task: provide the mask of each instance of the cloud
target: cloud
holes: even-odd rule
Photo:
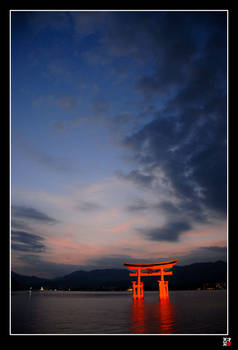
[[[41,236],[23,231],[14,231],[14,229],[11,233],[11,245],[13,250],[15,250],[27,252],[34,252],[38,253],[46,251],[45,250],[45,245],[42,243],[44,239]]]
[[[44,223],[50,224],[54,224],[58,222],[59,221],[55,219],[51,217],[50,217],[44,213],[35,209],[30,207],[20,206],[14,206],[13,204],[11,212],[12,216],[12,217],[17,218],[25,219],[34,220]]]
[[[13,145],[13,148],[17,147],[17,150],[19,150],[32,160],[58,173],[60,172],[65,174],[69,172],[72,168],[72,164],[66,159],[53,155],[51,155],[43,150],[37,147],[28,141],[27,141],[15,133],[14,136],[14,142],[17,143]]]
[[[137,54],[142,55],[145,51],[148,52],[148,47],[150,48],[153,44],[150,33],[151,27],[151,21],[155,26],[155,22],[151,20],[151,16],[147,16],[146,12],[142,16],[138,13],[134,12],[123,12],[125,13],[109,12],[86,11],[84,12],[77,12],[71,14],[75,30],[76,36],[80,40],[93,34],[95,35],[94,39],[97,44],[95,49],[91,50],[93,55],[100,55],[100,59],[108,62],[119,57],[127,57],[131,55],[135,59]],[[123,19],[123,26],[121,25]],[[89,50],[90,53],[91,46]],[[124,66],[126,69],[126,64]]]
[[[64,109],[73,112],[76,108],[79,102],[78,98],[74,96],[69,95],[65,95],[58,97],[59,96],[49,95],[41,95],[43,96],[38,96],[32,100],[32,105],[36,107],[41,106],[41,107],[48,106],[56,106],[62,109]],[[49,69],[51,73],[55,73],[56,75],[60,75],[61,71],[61,70],[65,72],[64,67],[61,67],[57,62],[53,62],[55,63],[49,65],[50,69]]]
[[[158,54],[154,67],[154,72],[149,75],[147,74],[140,77],[135,86],[147,97],[160,93],[164,94],[169,92],[175,88],[179,90],[189,83],[190,87],[196,89],[196,93],[202,86],[199,79],[203,79],[205,75],[212,76],[219,66],[225,62],[226,48],[226,13],[213,13],[209,14],[205,13],[201,14],[193,13],[180,13],[164,12],[160,17],[158,30],[150,33],[155,38],[153,52]],[[201,74],[200,78],[197,74],[197,81],[194,81],[194,85],[191,85],[191,75],[199,70]],[[212,63],[207,60],[212,59],[214,64],[209,71],[207,63]],[[212,85],[212,81],[207,78],[207,83]],[[217,54],[218,60],[214,60]],[[204,95],[205,91],[200,90]]]
[[[66,123],[62,121],[55,121],[52,123],[52,127],[55,131],[60,132],[65,132],[66,130]]]
[[[112,255],[108,255],[93,259],[90,259],[88,262],[88,269],[90,266],[90,269],[96,269],[101,268],[99,269],[117,268],[122,269],[124,268],[123,263],[125,261],[127,261],[131,259],[132,258],[128,255],[122,254],[110,254]]]
[[[189,222],[180,220],[182,221],[177,221],[166,223],[163,227],[147,229],[139,229],[138,232],[142,233],[147,239],[157,241],[163,241],[174,242],[178,241],[181,235],[185,232],[191,229],[192,229],[192,227]]]
[[[100,210],[104,207],[96,203],[85,201],[83,202],[82,202],[75,207],[78,209],[86,212],[90,212]]]
[[[19,12],[13,10],[11,14],[11,20],[14,28],[16,28],[15,32],[19,37],[19,35],[23,38],[27,36],[28,40],[33,38],[35,39],[38,34],[42,31],[47,29],[54,30],[61,32],[70,27],[70,19],[67,12],[47,12],[43,11],[29,12],[25,11]]]
[[[191,222],[194,221],[200,223],[206,223],[209,221],[209,217],[207,212],[198,201],[194,202],[191,198],[187,198],[180,201],[179,201],[175,204],[172,202],[167,200],[163,201],[162,201],[154,206],[154,208],[165,213],[168,218],[187,218],[185,219]]]
[[[194,249],[187,254],[183,255],[184,256],[181,255],[179,259],[180,264],[185,265],[197,262],[214,262],[219,260],[226,261],[227,259],[227,247],[225,246],[202,246],[195,249]]]
[[[46,260],[41,256],[37,254],[26,254],[19,256],[19,262],[24,265],[22,266],[15,265],[14,270],[21,274],[32,275],[44,278],[53,278],[60,277],[64,275],[68,274],[81,269],[79,265],[56,263]]]
[[[42,11],[35,11],[37,12],[32,12],[28,14],[24,14],[28,20],[29,25],[31,25],[31,28],[34,29],[34,30],[36,34],[40,31],[47,29],[52,29],[58,31],[63,31],[70,27],[70,20],[69,16],[67,12],[56,12],[52,11],[46,12]],[[18,15],[19,17],[19,12]]]
[[[119,233],[125,231],[131,226],[131,222],[130,221],[126,221],[124,222],[118,226],[116,226],[112,228],[109,229],[110,232],[115,233]]]
[[[130,173],[126,174],[125,174],[121,171],[116,171],[115,174],[120,178],[124,178],[122,179],[128,180],[140,185],[141,186],[149,186],[151,185],[153,180],[154,180],[154,176],[151,174],[145,174],[138,170],[132,170]]]
[[[44,68],[45,69],[42,73],[42,76],[49,79],[50,81],[55,83],[58,82],[62,82],[65,84],[72,84],[75,78],[75,74],[72,69],[72,61],[68,58],[58,57],[53,56],[48,62]],[[68,96],[58,98],[54,96],[50,95],[51,96],[44,96],[42,100],[48,100],[49,104],[57,105],[64,108],[71,110],[75,108],[77,103],[76,99],[72,100],[68,100]]]
[[[28,230],[30,229],[29,225],[25,223],[25,221],[21,219],[19,221],[19,218],[15,219],[16,218],[11,218],[11,227],[12,229],[21,230]]]
[[[138,212],[146,210],[150,208],[150,206],[142,199],[135,199],[133,202],[133,204],[126,206],[125,209],[126,210],[130,212]]]
[[[108,113],[109,109],[109,102],[101,101],[94,101],[96,102],[92,102],[91,105],[93,112],[97,114],[98,115],[105,115],[103,114]]]
[[[72,96],[62,96],[62,97],[55,99],[55,104],[67,110],[71,110],[71,111],[75,110],[76,107],[78,103],[78,99],[76,97]]]
[[[214,246],[210,246],[208,247],[200,247],[200,249],[206,250],[211,252],[218,253],[222,253],[222,254],[227,252],[227,247]]]
[[[110,19],[110,15],[106,12],[88,11],[79,12],[81,11],[77,12],[72,12],[70,13],[73,23],[75,31],[79,39],[82,39],[83,37],[91,35],[93,33],[97,32],[101,32],[106,24]]]
[[[148,123],[136,132],[125,138],[123,143],[132,153],[139,167],[126,176],[135,182],[146,184],[141,175],[144,171],[148,180],[155,176],[155,169],[159,168],[163,171],[171,189],[180,201],[196,203],[200,214],[205,207],[224,216],[226,212],[227,148],[226,81],[226,39],[224,34],[226,27],[218,27],[216,32],[204,45],[204,50],[198,51],[198,43],[191,45],[190,57],[189,61],[181,48],[179,66],[170,64],[174,59],[170,47],[174,47],[175,33],[171,36],[164,53],[166,57],[162,65],[158,63],[154,68],[154,74],[150,77],[142,75],[139,81],[142,94],[146,95],[152,93],[160,100],[161,99],[160,88],[166,92],[166,87],[172,91],[164,108],[153,113],[153,120]],[[178,37],[178,42],[182,44],[188,39],[189,35],[186,31],[184,37]],[[174,73],[171,69],[186,71],[184,77]],[[219,37],[222,42],[218,47],[212,42]],[[218,54],[219,59],[215,60]],[[148,181],[149,186],[152,181]]]
[[[159,203],[157,207],[162,210],[168,214],[168,213],[172,215],[176,215],[180,213],[180,211],[178,207],[173,203],[168,201],[163,201]]]

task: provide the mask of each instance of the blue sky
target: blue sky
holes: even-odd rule
[[[122,267],[123,261],[158,261],[177,257],[181,264],[203,261],[226,260],[227,239],[227,11],[11,11],[11,140],[12,270],[21,273],[50,277],[82,269]]]

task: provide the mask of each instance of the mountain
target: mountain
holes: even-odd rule
[[[182,266],[174,266],[173,268],[174,272],[170,279],[170,288],[179,289],[193,289],[200,288],[204,286],[204,284],[208,284],[212,286],[217,283],[226,283],[227,279],[227,264],[222,261],[218,261],[213,263],[195,263],[190,265]]]
[[[12,290],[17,290],[28,289],[31,287],[34,289],[38,289],[42,286],[48,284],[49,281],[50,283],[50,280],[33,276],[27,276],[18,274],[12,271],[11,274],[11,284]]]
[[[14,272],[11,273],[11,282],[12,290],[22,290],[31,288],[34,289],[38,289],[42,286],[46,289],[60,289],[83,290],[125,290],[131,286],[131,278],[127,269],[100,269],[102,270],[82,271],[76,271],[64,276],[52,279],[45,279],[33,276],[27,276],[18,274]],[[183,266],[173,266],[173,275],[168,277],[170,290],[183,289],[193,289],[209,287],[214,287],[219,283],[225,286],[227,279],[227,264],[222,261],[216,261],[218,262],[199,263]],[[143,277],[144,290],[156,290],[158,287],[158,282],[159,276]]]

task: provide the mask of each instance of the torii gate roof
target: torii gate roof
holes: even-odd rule
[[[145,269],[147,268],[152,269],[169,268],[173,267],[173,265],[177,264],[177,259],[173,260],[167,261],[164,262],[152,263],[132,263],[124,262],[123,264],[130,269]]]

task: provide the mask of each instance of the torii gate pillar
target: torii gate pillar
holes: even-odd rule
[[[169,296],[168,287],[168,281],[165,281],[164,278],[164,271],[165,270],[161,269],[161,280],[158,280],[159,288],[159,294],[160,298],[167,298]]]
[[[135,299],[139,299],[144,298],[143,282],[141,282],[141,269],[138,269],[137,271],[137,275],[138,279],[137,280],[137,284],[136,281],[132,281],[133,287],[133,298]]]

